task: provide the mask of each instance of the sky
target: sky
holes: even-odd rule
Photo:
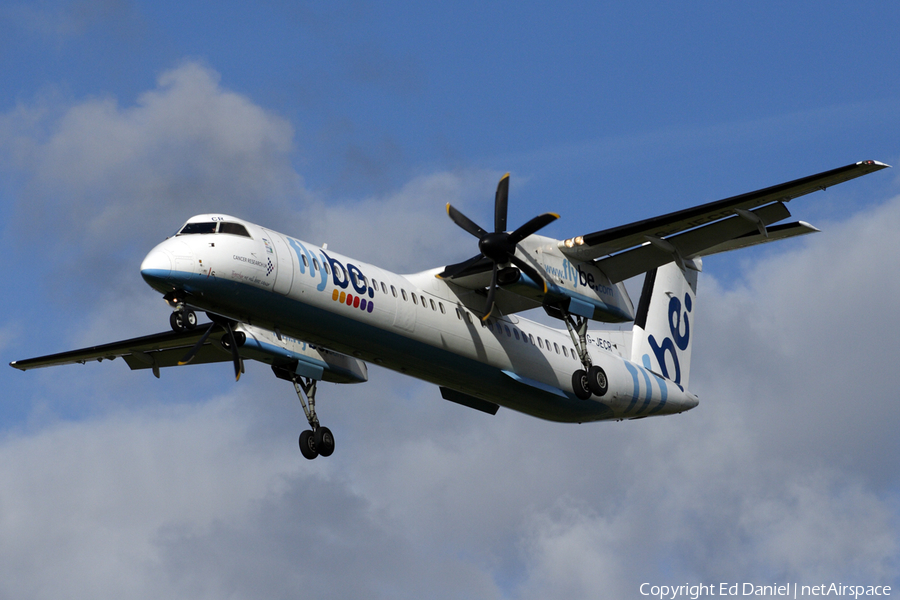
[[[735,583],[900,585],[900,420],[895,372],[900,264],[900,177],[894,168],[792,201],[791,212],[823,233],[705,260],[697,301],[691,385],[701,404],[683,415],[621,423],[554,424],[502,409],[494,417],[441,400],[437,387],[371,366],[366,385],[320,385],[317,411],[336,437],[335,455],[306,462],[296,444],[306,424],[292,388],[255,363],[236,384],[224,364],[164,370],[160,380],[118,362],[0,373],[0,598],[392,598],[641,598],[640,586]],[[5,362],[167,330],[169,308],[138,274],[144,255],[193,214],[221,211],[402,273],[463,261],[475,252],[474,240],[445,217],[447,201],[485,225],[498,179],[510,171],[510,226],[551,210],[562,217],[541,233],[566,238],[731,196],[863,160],[900,164],[900,57],[896,43],[900,4],[820,2],[690,3],[382,2],[195,2],[99,0],[11,2],[0,7],[0,246],[4,259],[0,351]]]

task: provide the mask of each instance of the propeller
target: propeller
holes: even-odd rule
[[[241,358],[237,349],[238,345],[236,337],[230,321],[219,318],[215,318],[198,341],[178,363],[179,366],[185,365],[191,362],[212,332],[218,326],[224,327],[226,333],[224,337],[223,341],[227,340],[226,346],[231,350],[234,365],[235,377],[236,381],[238,381],[243,370],[243,363]],[[208,312],[208,316],[212,317]]]
[[[492,276],[487,293],[487,300],[483,322],[489,318],[494,308],[494,300],[499,281],[500,266],[511,263],[535,282],[543,286],[545,294],[548,286],[538,271],[525,261],[515,255],[517,244],[558,218],[559,214],[545,213],[530,220],[512,232],[506,232],[508,202],[509,172],[499,180],[495,196],[494,215],[494,232],[486,231],[448,203],[447,212],[454,223],[478,239],[479,254],[463,262],[448,266],[437,276],[445,280],[471,273],[481,272],[491,264]]]

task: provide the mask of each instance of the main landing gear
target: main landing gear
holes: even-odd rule
[[[316,380],[295,375],[291,380],[294,386],[310,426],[310,430],[303,431],[299,438],[299,444],[302,455],[310,461],[318,456],[328,457],[334,452],[335,444],[332,432],[326,427],[320,425],[315,409]]]
[[[608,390],[608,381],[605,371],[599,366],[593,365],[587,349],[586,330],[587,332],[588,319],[580,316],[574,316],[566,311],[561,311],[564,322],[577,349],[583,368],[575,371],[572,376],[572,384],[575,395],[582,400],[588,400],[593,394],[601,398]]]

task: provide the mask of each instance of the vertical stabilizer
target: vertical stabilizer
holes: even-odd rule
[[[651,271],[647,272],[634,324],[631,360],[685,388],[688,383],[692,342],[692,326],[698,274],[702,267],[701,259],[684,261],[684,271],[677,263],[672,262]]]

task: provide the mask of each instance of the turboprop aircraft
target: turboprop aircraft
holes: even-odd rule
[[[478,253],[466,261],[414,274],[401,275],[223,213],[192,216],[176,233],[152,249],[140,265],[142,278],[171,306],[170,331],[104,345],[9,363],[20,370],[122,357],[131,369],[150,369],[157,378],[162,367],[230,361],[239,380],[246,358],[269,364],[277,377],[292,382],[310,426],[298,440],[304,457],[329,456],[334,450],[333,432],[320,424],[315,407],[317,382],[365,383],[369,362],[436,384],[444,399],[494,415],[501,406],[551,421],[574,422],[633,419],[679,413],[697,406],[699,398],[688,390],[698,276],[704,256],[819,231],[804,221],[776,224],[791,216],[785,204],[797,197],[888,167],[878,161],[863,161],[767,188],[637,222],[559,241],[536,233],[559,215],[544,213],[513,230],[507,228],[509,174],[500,179],[495,196],[493,229],[488,232],[448,204],[447,211],[453,222],[477,239]],[[636,311],[622,282],[645,272],[644,284]],[[518,316],[538,307],[564,326],[555,328]],[[588,330],[588,322],[633,323],[631,330]],[[211,322],[199,325],[196,311],[205,311]]]

